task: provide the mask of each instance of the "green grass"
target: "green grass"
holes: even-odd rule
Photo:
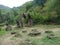
[[[46,37],[45,37],[41,39],[34,38],[32,39],[33,45],[60,45],[60,37],[53,39],[49,39]]]
[[[4,35],[5,33],[6,35],[6,32],[3,28],[0,32],[0,36]]]

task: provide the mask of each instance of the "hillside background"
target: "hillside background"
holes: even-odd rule
[[[27,2],[21,6],[17,7],[10,8],[6,6],[2,5],[0,5],[0,24],[10,23],[11,24],[15,24],[17,19],[18,19],[19,16],[23,13],[30,13],[31,16],[33,20],[34,24],[60,24],[60,0],[35,0]],[[26,23],[26,20],[25,21]]]

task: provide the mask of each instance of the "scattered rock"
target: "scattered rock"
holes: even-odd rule
[[[41,35],[41,32],[37,31],[37,29],[32,29],[32,31],[27,35],[32,36],[36,36]]]
[[[45,33],[53,33],[53,31],[45,31]]]
[[[41,34],[41,32],[32,32],[27,35],[31,36],[37,36]]]
[[[32,31],[37,31],[37,29],[32,29]]]
[[[6,31],[8,31],[12,30],[12,29],[11,25],[7,25],[6,27]]]
[[[17,33],[15,32],[11,32],[12,35]]]
[[[22,33],[26,33],[28,31],[24,30],[23,29]]]
[[[53,34],[49,34],[51,35],[47,35],[47,38],[52,39],[56,38],[57,37]]]
[[[50,34],[50,36],[56,36],[54,34]]]
[[[22,37],[22,35],[18,33],[14,36],[17,37]]]

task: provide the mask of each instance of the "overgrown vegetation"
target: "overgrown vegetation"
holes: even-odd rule
[[[33,19],[34,24],[37,24],[35,23],[40,24],[60,24],[60,5],[59,7],[60,3],[60,0],[32,0],[34,1],[27,2],[23,5],[19,7],[15,7],[11,9],[11,8],[4,6],[0,5],[0,23],[6,23],[15,24],[17,19],[19,16],[20,15],[23,13],[30,13],[30,14]],[[8,10],[8,11],[5,10],[9,9]],[[2,8],[3,7],[5,8]]]

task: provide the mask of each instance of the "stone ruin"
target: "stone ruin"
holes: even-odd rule
[[[44,32],[47,33],[47,37],[48,39],[52,39],[56,38],[56,37],[53,32],[54,31],[48,31],[50,30]]]
[[[8,24],[6,24],[6,31],[8,31],[12,30],[12,26]]]
[[[16,32],[11,32],[11,35],[16,34]]]
[[[30,14],[24,13],[23,14],[19,16],[16,22],[17,22],[17,26],[20,28],[21,27],[22,28],[23,27],[23,23],[22,18],[27,19],[28,24],[27,22],[28,26],[32,26],[33,22]]]
[[[53,34],[51,34],[47,35],[48,40],[49,39],[53,39],[57,37]]]
[[[27,35],[32,36],[36,36],[41,35],[41,32],[40,32],[35,29],[33,29],[32,32],[31,32]]]
[[[19,37],[19,38],[23,36],[19,33],[16,33],[14,37]]]
[[[22,33],[26,33],[27,31],[26,30],[22,30]]]
[[[45,31],[45,33],[53,33],[53,31]]]

